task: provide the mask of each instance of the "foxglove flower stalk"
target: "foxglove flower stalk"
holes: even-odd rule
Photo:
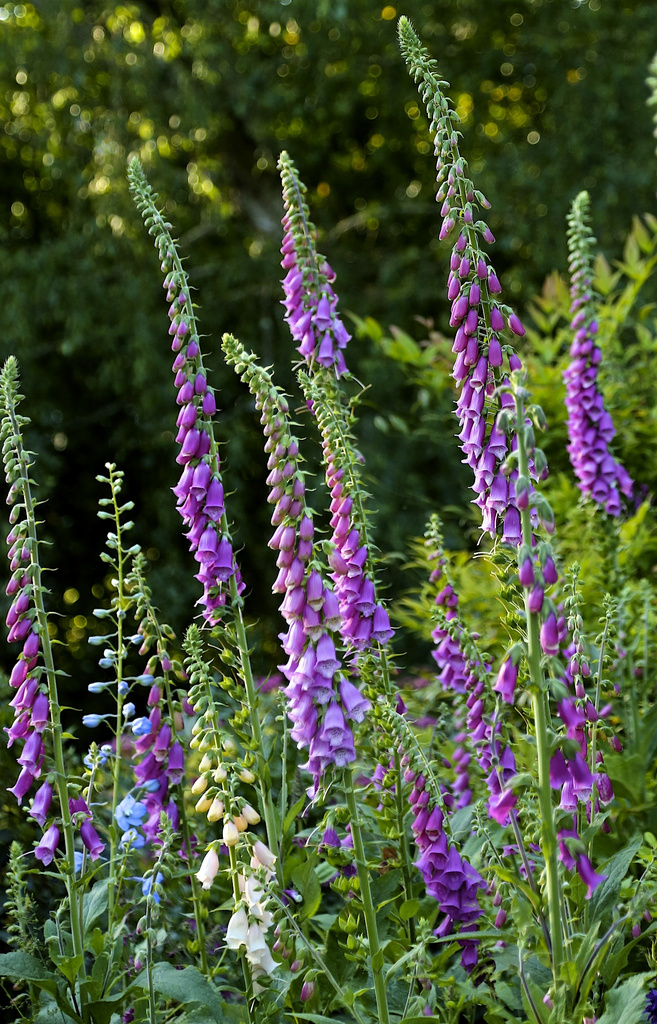
[[[10,677],[10,684],[17,692],[12,702],[15,711],[14,736],[24,739],[23,748],[17,759],[21,769],[17,782],[10,790],[20,803],[42,772],[45,758],[43,736],[46,731],[50,740],[60,815],[46,828],[51,810],[53,792],[48,779],[40,786],[33,803],[33,818],[46,830],[33,853],[46,865],[54,859],[62,832],[69,869],[66,880],[73,953],[79,960],[81,978],[85,976],[84,951],[78,895],[74,875],[75,858],[73,825],[69,805],[70,794],[64,761],[60,710],[55,667],[44,600],[45,588],[42,584],[35,502],[32,495],[31,458],[24,446],[22,432],[30,421],[17,411],[22,398],[18,391],[18,367],[15,357],[9,356],[0,373],[0,403],[2,407],[1,437],[6,480],[9,486],[7,502],[11,506],[9,548],[11,579],[6,589],[13,602],[8,615],[9,639],[21,643],[22,651]],[[42,677],[48,689],[41,686]]]
[[[186,536],[199,567],[197,578],[205,588],[200,602],[204,616],[210,624],[217,624],[226,601],[229,582],[234,576],[239,594],[244,589],[234,555],[226,517],[218,448],[214,435],[212,419],[216,411],[216,401],[203,364],[196,318],[191,298],[189,282],[170,232],[171,225],[165,221],[156,205],[156,198],[136,158],[129,166],[130,188],[159,254],[169,308],[171,347],[175,355],[173,366],[179,411],[177,440],[180,450],[176,460],[184,469],[175,489],[178,509],[188,530]]]
[[[312,378],[301,372],[299,378],[306,397],[312,405],[322,437],[326,481],[331,497],[332,548],[329,559],[341,616],[340,632],[345,642],[360,651],[386,645],[394,635],[385,606],[377,598],[372,561],[372,545],[368,538],[360,487],[353,451],[352,439],[347,432],[347,419],[343,407],[343,399],[335,383],[318,373]]]
[[[621,495],[631,499],[634,486],[632,479],[619,461],[614,458],[609,446],[615,434],[615,429],[597,382],[598,370],[602,357],[597,341],[596,297],[593,287],[593,247],[596,239],[590,233],[588,192],[582,191],[574,200],[568,218],[568,242],[570,255],[572,328],[575,332],[570,351],[571,361],[564,374],[567,392],[565,403],[568,410],[569,456],[582,492],[588,495],[610,515],[619,516],[622,510]]]
[[[508,450],[508,442],[499,422],[499,410],[511,406],[509,396],[495,390],[507,380],[505,362],[509,371],[521,369],[521,363],[510,342],[512,336],[521,337],[526,332],[515,312],[500,301],[501,286],[482,244],[492,245],[495,240],[486,222],[479,218],[479,208],[490,209],[490,204],[467,176],[467,162],[460,153],[457,128],[460,120],[443,90],[448,84],[438,78],[435,62],[421,45],[408,19],[403,17],[398,21],[401,49],[411,74],[417,83],[430,120],[430,131],[434,135],[439,187],[436,199],[441,203],[442,226],[439,238],[444,239],[457,227],[458,235],[452,251],[447,295],[452,304],[450,322],[456,333],[452,349],[456,355],[453,376],[462,390],[456,406],[461,430],[459,436],[466,463],[474,470],[476,501],[482,512],[482,529],[494,536],[501,531],[502,539],[515,547],[520,543],[520,510],[532,485],[525,479],[517,489],[517,469],[507,476],[500,471]]]
[[[423,877],[427,893],[436,900],[445,916],[435,934],[449,935],[456,923],[467,926],[459,934],[459,943],[462,948],[462,963],[467,970],[471,970],[477,962],[477,942],[467,939],[467,927],[472,925],[482,914],[477,897],[478,891],[485,888],[485,883],[476,870],[460,856],[455,846],[449,843],[444,827],[444,813],[432,798],[425,775],[408,768],[405,774],[405,781],[414,783],[408,799],[415,815],[412,828],[421,857],[415,862]]]
[[[280,156],[278,166],[281,175],[285,213],[282,221],[285,233],[281,250],[283,257],[281,266],[288,271],[283,281],[285,296],[286,319],[295,341],[299,343],[297,350],[310,366],[316,364],[331,369],[338,377],[347,371],[343,352],[350,338],[337,312],[338,299],[332,287],[336,275],[324,258],[317,253],[314,240],[316,230],[310,219],[308,207],[303,197],[306,191],[288,154],[284,150]]]
[[[298,443],[292,434],[288,418],[288,403],[269,375],[235,339],[226,334],[223,344],[227,362],[235,367],[254,395],[267,441],[264,449],[269,453],[267,484],[271,488],[268,500],[274,507],[272,520],[275,530],[269,544],[278,554],[279,573],[272,589],[283,596],[281,611],[289,630],[280,636],[289,661],[280,667],[289,684],[283,691],[288,701],[288,713],[293,724],[291,735],[300,749],[308,748],[309,758],[305,766],[315,779],[315,792],[322,775],[330,764],[341,768],[356,758],[351,722],[362,722],[370,704],[342,671],[332,634],[340,625],[341,618],[336,596],[323,579],[320,568],[314,558],[314,528],[311,510],[306,506],[304,477],[300,467]]]

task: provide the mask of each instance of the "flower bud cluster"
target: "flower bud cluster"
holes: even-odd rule
[[[276,529],[268,545],[278,552],[277,563],[279,572],[272,589],[283,597],[280,609],[289,629],[280,637],[288,662],[280,667],[289,684],[283,690],[288,702],[288,713],[293,723],[291,734],[299,749],[308,748],[310,758],[304,767],[314,776],[316,784],[328,766],[343,767],[356,757],[351,722],[362,722],[370,704],[343,673],[331,633],[340,627],[341,619],[337,597],[323,579],[321,570],[314,557],[314,527],[311,510],[306,506],[304,474],[301,470],[298,444],[292,433],[288,417],[289,407],[284,395],[274,386],[270,376],[236,340],[225,335],[223,343],[227,361],[233,364],[254,395],[266,439],[265,450],[269,454],[268,501],[275,507],[271,520]]]
[[[264,843],[257,841],[253,844],[250,862],[251,874],[238,874],[238,886],[243,898],[237,903],[226,932],[226,947],[237,952],[243,950],[252,969],[252,975],[255,980],[264,974],[271,975],[279,965],[273,958],[266,937],[273,923],[272,913],[268,908],[269,899],[265,887],[274,877],[274,866],[276,858]]]
[[[327,262],[317,253],[314,240],[315,230],[309,216],[309,210],[303,198],[306,188],[300,181],[295,167],[285,150],[280,156],[278,165],[282,179],[285,214],[282,221],[285,233],[281,249],[283,257],[281,266],[288,271],[283,282],[285,297],[286,320],[295,341],[299,343],[297,350],[309,365],[316,363],[326,368],[332,368],[338,377],[347,371],[343,351],[351,337],[344,326],[337,312],[338,297],[331,287],[336,275]]]
[[[444,91],[448,83],[438,79],[435,63],[421,45],[408,19],[401,18],[399,28],[402,53],[418,86],[430,120],[430,132],[434,134],[438,189],[436,200],[441,203],[442,226],[439,237],[445,240],[456,226],[459,233],[451,254],[447,294],[451,304],[450,326],[457,329],[452,350],[457,355],[452,375],[462,388],[456,409],[461,427],[459,438],[466,462],[474,470],[476,501],[482,512],[482,529],[494,536],[503,523],[504,539],[512,543],[519,534],[519,505],[513,481],[501,471],[508,446],[504,430],[500,428],[498,410],[507,404],[495,389],[506,382],[505,359],[510,372],[522,366],[505,332],[520,338],[526,332],[515,312],[498,300],[502,288],[482,244],[492,244],[495,240],[490,228],[478,215],[479,208],[488,209],[490,204],[467,176],[467,162],[459,152],[459,115],[452,109]]]
[[[218,622],[227,597],[226,584],[235,576],[239,594],[244,589],[234,555],[226,520],[219,453],[214,436],[212,419],[216,411],[216,400],[204,369],[196,320],[188,281],[170,231],[155,203],[156,198],[146,180],[136,158],[129,167],[130,187],[159,254],[169,310],[171,346],[175,356],[172,368],[179,409],[176,440],[180,447],[176,460],[184,469],[175,489],[178,509],[188,530],[185,535],[200,569],[196,577],[205,589],[201,600],[204,617],[212,624]]]
[[[588,495],[610,515],[618,516],[621,512],[621,494],[630,500],[635,485],[625,469],[612,455],[609,446],[616,432],[597,382],[598,369],[602,359],[602,351],[596,343],[598,328],[596,316],[596,299],[593,289],[593,246],[596,240],[589,232],[589,194],[583,190],[574,200],[568,218],[568,239],[570,256],[572,328],[575,332],[570,351],[571,361],[564,374],[567,392],[565,402],[569,414],[567,423],[569,440],[568,453],[582,492]]]

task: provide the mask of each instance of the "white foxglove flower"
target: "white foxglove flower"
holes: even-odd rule
[[[226,946],[230,949],[235,950],[239,950],[242,945],[246,945],[249,931],[250,931],[246,912],[244,908],[239,908],[232,916],[227,927],[226,938]]]
[[[202,888],[206,890],[210,888],[217,874],[219,867],[219,862],[218,855],[212,847],[206,854],[196,877],[202,885]]]

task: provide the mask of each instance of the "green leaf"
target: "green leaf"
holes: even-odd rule
[[[420,900],[416,898],[405,901],[399,909],[399,915],[402,920],[406,921],[415,916],[419,910],[420,904]]]
[[[78,975],[83,962],[83,954],[78,954],[73,956],[59,956],[55,961],[58,968],[71,985],[75,984]]]
[[[285,836],[299,814],[307,800],[306,794],[303,794],[288,811],[285,817],[282,830],[283,836]]]
[[[444,1021],[435,1016],[409,1016],[403,1018],[400,1024],[431,1024],[432,1021],[435,1024],[444,1024]]]
[[[337,1018],[330,1018],[321,1014],[305,1013],[297,1013],[296,1011],[289,1015],[294,1020],[300,1019],[309,1021],[313,1024],[336,1024]],[[429,1018],[425,1018],[425,1020],[429,1020]]]
[[[642,844],[642,836],[636,836],[629,845],[617,853],[605,864],[600,868],[601,872],[607,875],[606,880],[597,887],[591,898],[590,905],[591,921],[600,921],[613,907],[619,895],[622,883],[638,850]]]
[[[627,979],[607,994],[605,1002],[605,1012],[598,1020],[598,1024],[638,1024],[642,1020],[646,999],[646,990],[650,981],[654,978],[654,972],[647,972]]]
[[[17,951],[6,954],[0,954],[0,976],[6,976],[16,980],[23,980],[35,982],[52,982],[56,991],[57,979],[56,975],[47,969],[38,959],[27,953]]]
[[[171,964],[161,963],[154,966],[152,974],[154,991],[166,998],[173,999],[183,1004],[192,1003],[200,1003],[207,1007],[211,1014],[211,1018],[219,1024],[224,1024],[222,1002],[215,988],[195,967],[189,966],[179,972]],[[144,988],[148,988],[148,972],[144,969],[134,983]]]
[[[83,900],[83,933],[88,934],[91,929],[98,921],[107,908],[108,900],[108,889],[109,879],[105,879],[95,883],[89,892],[84,895]]]
[[[321,886],[314,869],[313,861],[309,860],[296,869],[292,874],[292,881],[294,886],[301,894],[303,898],[303,903],[299,919],[303,920],[312,917],[320,905],[322,893]]]

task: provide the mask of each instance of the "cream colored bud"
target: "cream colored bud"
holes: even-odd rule
[[[251,784],[255,781],[256,777],[254,773],[249,769],[244,768],[239,774],[240,780],[246,784]]]
[[[212,757],[209,753],[205,753],[203,757],[199,766],[199,772],[205,772],[211,770],[213,766],[213,761]]]
[[[191,789],[191,793],[196,796],[200,795],[206,790],[208,785],[208,779],[204,776],[199,776],[192,786]]]
[[[192,736],[189,745],[191,749],[197,749],[200,745],[200,741],[198,737],[196,736]]]
[[[245,804],[241,811],[241,816],[246,819],[247,823],[250,825],[255,825],[259,823],[261,819],[259,814],[252,806]]]
[[[229,737],[225,737],[222,741],[222,748],[226,755],[234,757],[237,753],[238,749],[237,745],[233,739]]]
[[[248,827],[248,823],[245,817],[241,815],[235,815],[233,819],[236,827],[239,832],[244,832]]]
[[[203,795],[196,804],[195,808],[198,813],[204,813],[210,808],[212,804],[212,800],[205,795]]]
[[[206,751],[212,748],[213,744],[212,738],[210,735],[206,734],[201,741],[198,748],[202,751]]]
[[[219,766],[216,770],[213,777],[216,783],[221,783],[225,781],[227,777],[227,773],[225,768],[223,766]]]
[[[224,810],[224,803],[217,796],[212,802],[207,814],[207,817],[210,822],[214,822],[223,818]]]
[[[223,842],[229,847],[235,846],[239,841],[239,832],[234,822],[230,820],[224,823],[223,830]]]

